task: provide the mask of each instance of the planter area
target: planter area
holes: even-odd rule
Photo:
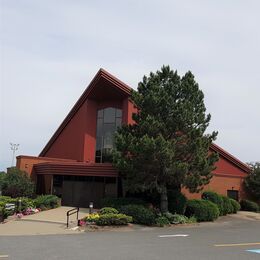
[[[32,199],[24,197],[20,198],[12,198],[8,196],[0,196],[0,223],[4,223],[8,217],[19,219],[26,215],[30,215],[35,214],[41,211],[55,208],[59,206],[60,206],[60,200],[57,196],[51,195],[42,195]]]

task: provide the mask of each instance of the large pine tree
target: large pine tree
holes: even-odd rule
[[[139,83],[137,91],[132,91],[131,99],[138,109],[137,113],[132,115],[135,121],[135,125],[126,125],[119,129],[115,137],[114,163],[121,174],[127,190],[131,192],[135,192],[156,190],[160,195],[160,206],[162,212],[168,212],[167,190],[173,187],[179,190],[183,187],[187,188],[192,192],[198,192],[204,185],[209,183],[214,165],[218,158],[217,154],[209,153],[210,145],[217,135],[217,133],[205,134],[211,118],[206,112],[203,93],[195,81],[192,73],[188,72],[182,77],[178,76],[177,71],[172,71],[169,66],[163,66],[159,72],[151,73],[148,77],[144,76],[143,81]]]

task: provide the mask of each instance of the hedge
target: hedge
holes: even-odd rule
[[[189,200],[187,203],[187,207],[185,213],[186,216],[190,217],[194,216],[199,222],[206,221],[213,221],[218,218],[219,214],[219,210],[217,206],[217,205],[210,201],[204,200],[192,199],[194,200]]]
[[[131,204],[130,205],[126,205],[121,207],[119,211],[121,211],[120,212],[133,217],[133,223],[139,224],[150,225],[156,224],[155,223],[156,216],[152,210],[141,205]]]
[[[220,214],[220,215],[224,215],[224,212],[223,208],[224,204],[222,196],[216,193],[217,192],[210,191],[206,191],[204,192],[203,192],[201,197],[202,199],[210,201],[216,204],[218,207]]]
[[[237,213],[237,210],[238,212],[241,208],[240,204],[235,200],[230,198],[230,201],[233,209],[232,213]]]
[[[165,225],[169,225],[170,223],[170,222],[167,217],[163,216],[159,216],[161,217],[156,218],[155,223],[156,221],[156,225],[160,227],[164,227]]]
[[[118,214],[119,213],[117,209],[110,207],[103,207],[105,208],[101,208],[99,212],[100,214],[101,215],[113,213],[111,214]]]
[[[259,207],[258,204],[252,201],[248,200],[242,200],[240,201],[241,209],[241,210],[248,211],[257,212],[259,211]]]
[[[115,225],[126,225],[130,222],[132,222],[132,217],[128,216],[124,214],[118,214],[108,213],[110,214],[105,214],[98,216],[100,217],[96,220],[96,224],[100,226]]]
[[[36,208],[39,208],[43,210],[55,208],[59,206],[60,199],[57,196],[53,195],[40,195],[42,196],[38,196],[34,201],[34,204]]]
[[[233,213],[233,207],[231,203],[230,198],[227,197],[223,195],[221,195],[221,196],[223,200],[223,215],[225,215]]]

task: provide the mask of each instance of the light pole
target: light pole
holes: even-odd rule
[[[12,158],[12,162],[11,167],[15,166],[14,165],[15,152],[19,149],[18,148],[19,144],[10,143],[11,147],[11,149],[13,152]]]

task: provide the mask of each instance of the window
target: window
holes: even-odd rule
[[[98,110],[97,116],[97,120],[96,143],[96,156],[95,161],[98,163],[112,162],[112,151],[114,144],[114,134],[118,127],[120,127],[122,122],[122,110],[120,109],[110,107],[104,109]]]

